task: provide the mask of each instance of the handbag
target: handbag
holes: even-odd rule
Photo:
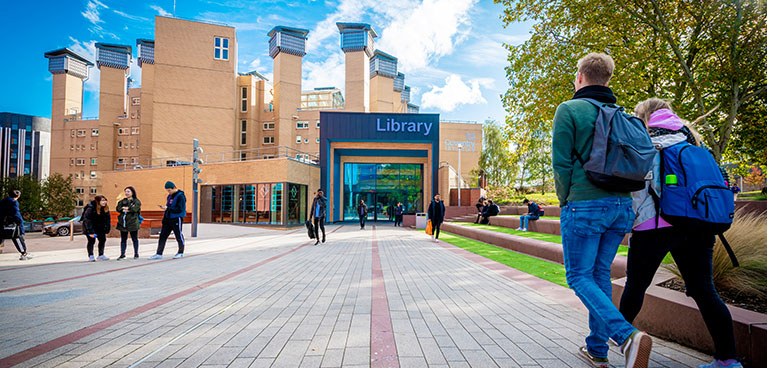
[[[14,239],[19,238],[20,234],[20,230],[18,225],[16,224],[10,224],[8,225],[4,225],[2,229],[2,239]]]
[[[425,231],[427,235],[433,235],[433,225],[431,220],[427,220],[427,223]]]

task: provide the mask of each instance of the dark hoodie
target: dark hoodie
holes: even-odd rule
[[[83,229],[85,234],[109,234],[111,227],[111,218],[110,213],[107,209],[100,214],[97,213],[98,205],[95,200],[89,203],[84,209],[82,216],[82,221]]]
[[[179,190],[175,193],[167,195],[166,205],[167,207],[164,214],[164,219],[171,219],[182,218],[186,216],[186,198],[184,192]]]

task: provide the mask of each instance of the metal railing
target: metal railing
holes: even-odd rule
[[[275,147],[266,147],[219,152],[200,154],[203,164],[233,162],[265,160],[281,158],[285,158],[310,165],[319,166],[319,158],[316,154],[311,154],[286,146],[277,146]],[[192,166],[192,154],[184,156],[176,156],[147,159],[132,163],[120,163],[116,162],[114,165],[114,171],[132,170],[184,166]]]
[[[64,120],[65,122],[76,121],[94,120],[98,120],[100,118],[98,117],[82,117],[82,113],[79,113],[75,114],[69,114],[65,115]]]
[[[441,119],[440,122],[453,123],[472,124],[481,124],[481,123],[477,121],[467,120],[453,120]]]

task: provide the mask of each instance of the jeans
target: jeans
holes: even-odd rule
[[[362,229],[364,229],[367,215],[362,215],[359,217],[360,227]]]
[[[98,241],[98,255],[103,257],[105,248],[106,236],[105,234],[95,234],[95,238],[87,234],[87,251],[89,256],[94,256],[94,245],[97,239]]]
[[[317,242],[320,242],[319,233],[321,229],[322,234],[322,238],[321,241],[325,243],[325,234],[324,217],[314,217],[313,220],[314,228],[314,232],[315,238]]]
[[[521,216],[520,217],[520,227],[523,229],[527,229],[529,221],[530,220],[536,220],[540,217],[536,216],[528,215],[523,215]]]
[[[639,231],[632,234],[628,256],[626,284],[620,302],[620,310],[628,322],[632,322],[641,309],[646,290],[651,284],[656,271],[667,253],[671,253],[681,273],[687,288],[687,295],[693,298],[697,304],[708,330],[714,342],[716,359],[724,360],[737,358],[731,314],[715,289],[712,278],[712,266],[713,248],[715,240],[712,234],[686,233],[672,227],[654,230]]]
[[[130,235],[134,251],[134,256],[138,256],[138,250],[139,244],[138,235],[138,231],[133,231],[129,232],[125,231],[120,231],[121,237],[120,250],[121,248],[121,256],[125,256],[126,251],[127,247],[127,241],[128,235]]]
[[[168,218],[164,218],[162,221],[162,227],[159,240],[156,254],[161,255],[163,254],[166,242],[171,232],[173,232],[175,237],[178,244],[178,254],[183,254],[184,250],[185,242],[182,231],[183,218],[176,218],[172,219]]]
[[[619,344],[623,343],[636,329],[629,323],[612,303],[612,290],[610,272],[612,263],[619,245],[625,234],[631,230],[635,216],[633,212],[631,198],[608,197],[594,200],[569,202],[562,208],[561,221],[563,252],[567,282],[589,311],[589,326],[591,333],[586,339],[588,351],[593,355],[599,357],[607,357],[609,349],[607,343],[609,337]]]

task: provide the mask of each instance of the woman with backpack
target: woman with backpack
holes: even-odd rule
[[[656,212],[663,194],[663,187],[668,187],[667,192],[671,191],[681,178],[661,173],[661,153],[654,160],[652,180],[648,182],[645,189],[632,193],[632,203],[636,218],[629,244],[626,284],[620,302],[620,311],[628,322],[632,323],[642,307],[644,295],[665,255],[670,251],[686,284],[687,295],[693,298],[698,306],[715,346],[714,362],[699,367],[704,368],[742,368],[737,360],[732,319],[729,311],[714,287],[712,276],[712,261],[715,239],[712,233],[685,230],[678,226],[673,226]],[[693,133],[672,110],[669,103],[660,99],[652,98],[640,103],[635,109],[635,114],[645,122],[653,143],[657,149],[663,150],[676,145],[688,143],[699,147],[699,141]],[[678,203],[679,207],[686,203]]]
[[[132,241],[134,253],[134,259],[139,259],[138,246],[139,248],[138,232],[141,223],[140,218],[141,203],[138,199],[135,190],[131,185],[124,189],[125,197],[117,203],[116,209],[118,213],[116,229],[120,231],[121,237],[121,241],[120,245],[121,255],[117,260],[122,260],[126,258],[127,239],[129,234]]]
[[[89,203],[85,208],[82,217],[83,231],[87,238],[87,249],[90,262],[95,262],[94,253],[94,244],[98,239],[98,260],[110,260],[104,254],[106,236],[109,232],[111,228],[111,219],[107,199],[101,195],[97,195],[94,200]]]

